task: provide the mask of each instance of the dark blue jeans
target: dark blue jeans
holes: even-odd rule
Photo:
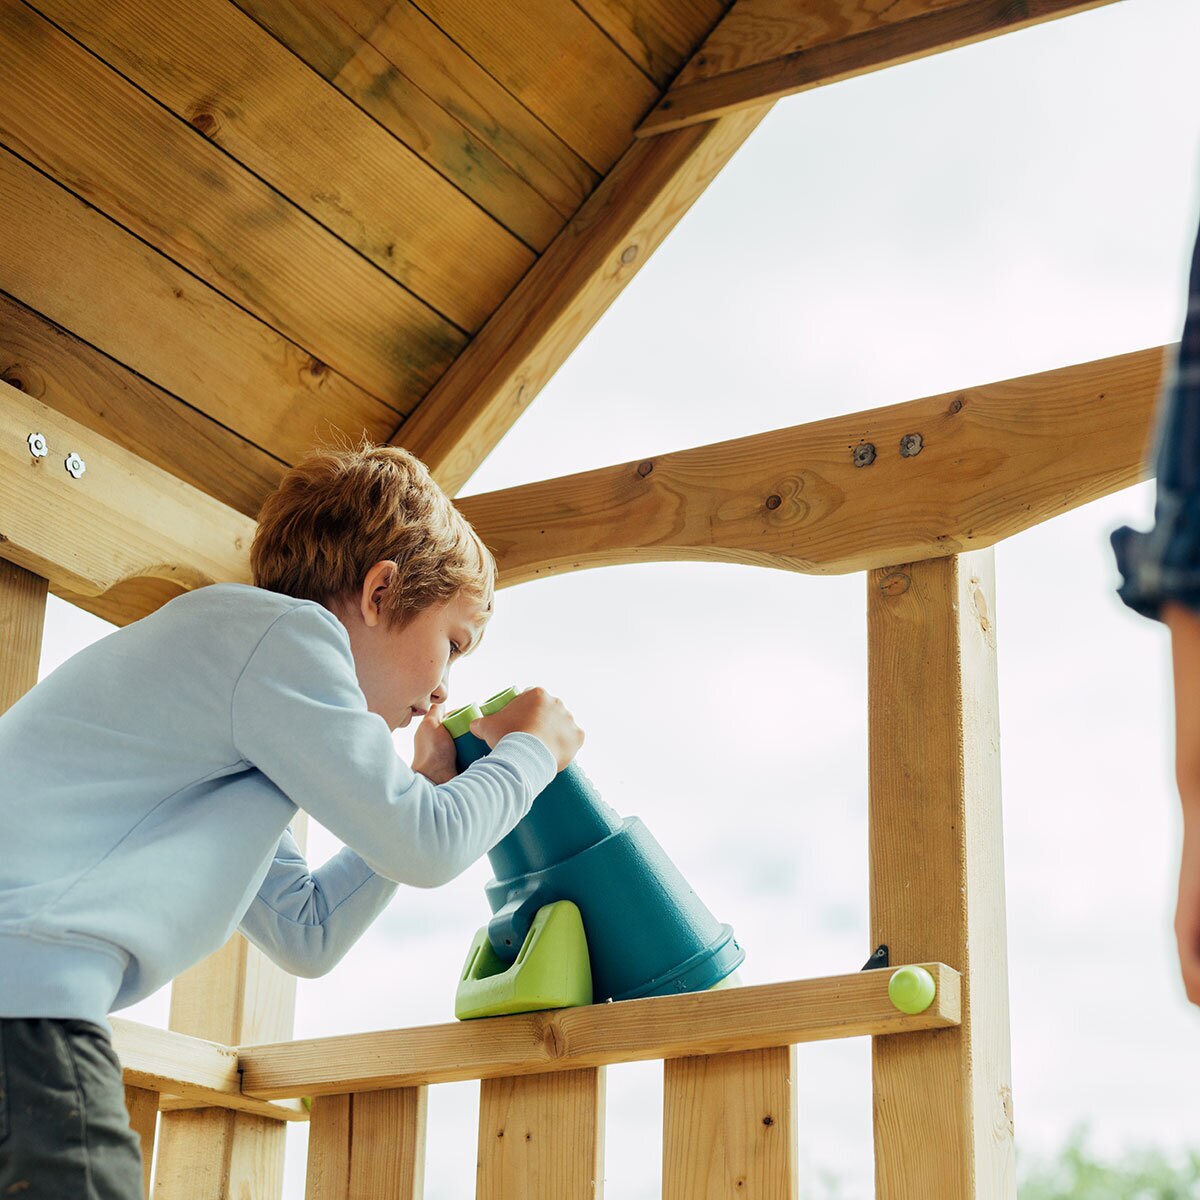
[[[121,1067],[106,1029],[86,1021],[39,1018],[0,1018],[0,1197],[18,1200],[143,1200],[143,1181],[139,1140],[131,1130],[125,1106]]]
[[[1162,398],[1154,455],[1157,483],[1155,527],[1144,534],[1125,526],[1112,534],[1112,544],[1123,579],[1118,593],[1127,605],[1145,616],[1160,619],[1162,605],[1173,600],[1200,611],[1200,237],[1198,233],[1190,275],[1188,311],[1179,353]]]

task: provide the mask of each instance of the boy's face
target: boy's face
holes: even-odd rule
[[[448,676],[455,661],[479,642],[490,614],[483,612],[477,599],[461,591],[445,602],[427,607],[401,627],[389,625],[378,605],[394,570],[394,563],[377,563],[368,574],[359,603],[333,609],[347,628],[359,683],[370,711],[383,717],[391,729],[402,728],[448,697]]]

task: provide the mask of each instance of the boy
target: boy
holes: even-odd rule
[[[431,888],[449,881],[509,832],[583,741],[562,703],[535,688],[472,727],[494,750],[456,778],[452,740],[440,724],[452,663],[478,643],[491,612],[495,565],[488,551],[417,460],[401,449],[367,448],[316,454],[290,471],[263,507],[250,557],[254,585],[202,587],[82,651],[0,717],[0,1196],[19,1186],[22,1200],[80,1197],[133,1200],[141,1195],[140,1152],[125,1115],[120,1067],[112,1049],[105,1016],[148,995],[222,944],[237,927],[286,970],[309,976],[329,971],[389,901],[399,882]],[[329,863],[312,873],[286,828],[297,808],[305,809],[347,844]],[[390,732],[421,716],[411,770],[394,753]]]

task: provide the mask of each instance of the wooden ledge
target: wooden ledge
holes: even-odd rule
[[[206,1107],[228,1108],[281,1120],[308,1120],[308,1112],[299,1104],[276,1104],[242,1095],[237,1049],[200,1039],[114,1017],[110,1022],[115,1050],[122,1064],[124,1085],[161,1094],[160,1107],[166,1109]]]
[[[312,1096],[541,1073],[635,1061],[709,1055],[844,1037],[893,1035],[959,1025],[961,978],[957,971],[941,963],[924,964],[938,984],[934,1006],[918,1016],[902,1015],[891,1003],[886,992],[892,969],[874,970],[845,975],[430,1026],[240,1048],[244,1091],[263,1098]]]

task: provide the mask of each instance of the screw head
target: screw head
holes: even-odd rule
[[[863,443],[853,448],[853,460],[855,467],[865,467],[870,465],[875,461],[876,455],[876,450],[874,445],[870,443]]]
[[[922,435],[918,433],[903,436],[900,442],[900,454],[904,457],[914,457],[921,452],[923,445]]]
[[[27,442],[30,453],[34,458],[41,458],[47,456],[48,452],[48,444],[44,435],[39,432],[31,432],[27,438]]]
[[[64,461],[64,466],[67,471],[73,478],[78,479],[82,477],[86,470],[86,464],[77,453],[71,452]]]

